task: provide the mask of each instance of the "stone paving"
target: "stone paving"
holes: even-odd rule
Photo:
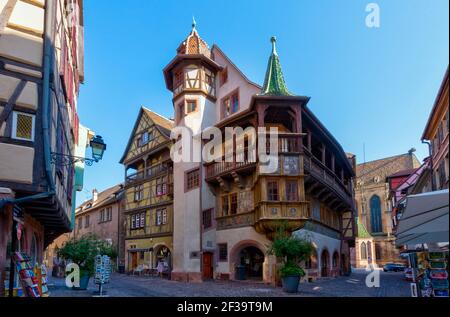
[[[200,283],[183,283],[156,278],[132,276],[113,274],[110,284],[105,285],[104,289],[109,297],[282,297],[287,296],[310,297],[410,297],[409,284],[403,278],[403,273],[388,273],[380,272],[380,288],[369,288],[365,285],[366,273],[358,270],[348,277],[343,277],[319,280],[312,283],[301,283],[299,289],[299,293],[294,295],[285,294],[281,288],[272,287],[262,283],[250,281],[237,282],[231,281],[215,281]],[[49,278],[50,297],[92,297],[99,288],[91,282],[87,290],[83,291],[71,290],[65,287],[63,279]]]

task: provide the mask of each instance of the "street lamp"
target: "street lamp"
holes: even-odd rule
[[[97,162],[101,160],[102,160],[103,155],[105,150],[106,150],[106,145],[103,140],[101,136],[97,135],[90,141],[90,145],[92,149],[92,156],[96,163]]]
[[[68,166],[73,165],[78,162],[84,163],[88,166],[92,166],[94,162],[98,163],[102,159],[104,152],[106,149],[106,145],[103,140],[102,137],[97,135],[90,140],[90,146],[92,149],[92,158],[88,158],[68,155],[65,154],[52,152],[51,155],[51,163],[60,166]]]

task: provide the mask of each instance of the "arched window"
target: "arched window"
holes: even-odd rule
[[[334,252],[332,262],[333,268],[337,268],[339,263],[339,256],[338,252]]]
[[[378,233],[382,232],[382,228],[381,209],[381,201],[379,196],[375,195],[370,199],[371,223],[371,231],[374,233]]]
[[[366,243],[362,242],[360,247],[361,251],[360,254],[361,252],[361,259],[363,260],[367,260],[367,250]]]

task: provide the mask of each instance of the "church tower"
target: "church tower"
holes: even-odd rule
[[[177,54],[164,70],[166,86],[173,94],[173,102],[175,117],[175,127],[186,127],[190,129],[193,143],[196,142],[197,149],[201,149],[201,131],[215,124],[216,112],[216,77],[221,68],[212,58],[211,50],[207,44],[198,34],[195,21],[193,21],[191,32],[177,49]],[[174,266],[171,279],[182,281],[194,282],[202,280],[202,212],[207,209],[214,208],[214,197],[204,180],[204,170],[201,156],[199,151],[196,158],[191,156],[193,151],[189,151],[192,159],[188,162],[174,162]]]

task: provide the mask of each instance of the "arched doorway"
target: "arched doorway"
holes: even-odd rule
[[[258,248],[253,246],[243,248],[239,253],[238,256],[239,259],[238,264],[245,267],[246,271],[246,276],[248,279],[263,280],[263,271],[264,255],[262,251]]]
[[[164,266],[164,267],[169,269],[170,271],[172,268],[172,263],[171,252],[169,248],[164,245],[161,245],[154,248],[155,261],[155,265],[157,268],[160,263]]]
[[[324,277],[328,277],[329,275],[329,258],[330,258],[328,250],[326,250],[326,249],[322,251],[321,260],[321,276]]]

